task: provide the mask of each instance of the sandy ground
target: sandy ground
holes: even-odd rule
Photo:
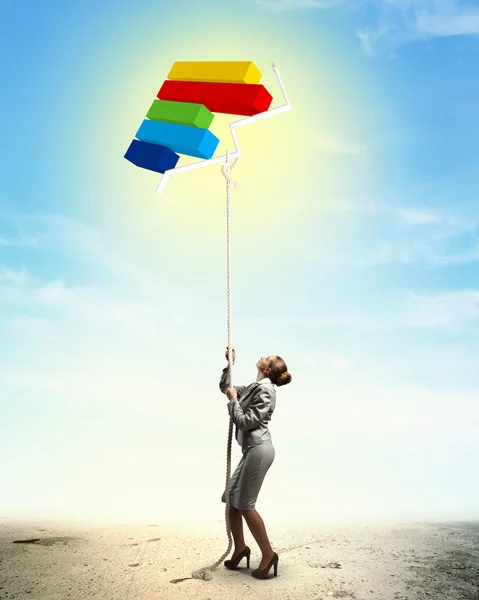
[[[390,600],[431,598],[435,600],[479,600],[479,522],[350,527],[314,526],[268,526],[272,546],[279,555],[278,576],[262,580],[253,579],[250,572],[259,564],[260,552],[247,530],[246,541],[252,550],[250,570],[245,565],[237,571],[226,570],[222,565],[215,570],[211,581],[191,579],[171,584],[172,579],[189,577],[191,572],[212,564],[226,551],[228,542],[224,520],[177,528],[159,523],[108,525],[104,526],[46,521],[17,521],[0,517],[0,599],[84,600],[92,598],[110,600],[176,599],[221,600],[259,599],[298,600],[338,598]],[[40,539],[34,543],[12,543],[27,539]]]

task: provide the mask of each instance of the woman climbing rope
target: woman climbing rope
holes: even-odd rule
[[[248,569],[250,561],[250,548],[245,544],[242,519],[244,518],[262,553],[262,559],[257,569],[251,575],[262,580],[267,577],[270,569],[274,564],[274,575],[277,576],[278,556],[271,547],[262,518],[255,509],[255,504],[265,476],[274,459],[275,452],[268,426],[276,404],[276,386],[288,384],[292,378],[283,359],[278,356],[263,357],[256,363],[257,371],[256,382],[246,386],[229,387],[230,382],[228,366],[224,369],[219,386],[221,391],[226,394],[229,400],[227,407],[232,420],[236,428],[236,440],[242,448],[242,457],[230,480],[230,504],[229,519],[235,546],[231,559],[224,562],[225,568],[236,569],[242,558],[246,556]],[[235,363],[235,349],[232,347],[232,362]],[[226,502],[226,490],[222,496],[222,502]],[[228,361],[228,347],[225,354]]]

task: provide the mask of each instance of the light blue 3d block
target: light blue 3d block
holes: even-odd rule
[[[166,146],[175,152],[205,159],[212,158],[220,140],[207,129],[146,119],[142,123],[136,134],[136,138],[143,141]]]

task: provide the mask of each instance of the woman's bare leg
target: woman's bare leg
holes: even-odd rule
[[[258,568],[264,569],[273,557],[274,553],[269,541],[264,523],[259,513],[255,510],[242,510],[241,513],[245,519],[251,532],[262,552],[262,559]]]
[[[232,535],[234,540],[234,550],[231,559],[233,559],[245,549],[246,545],[244,538],[243,525],[241,512],[230,504],[229,517]]]

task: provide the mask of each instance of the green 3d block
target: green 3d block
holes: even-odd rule
[[[146,116],[151,120],[160,121],[208,129],[215,115],[207,109],[204,105],[196,103],[182,102],[163,100],[155,100],[151,106]]]

